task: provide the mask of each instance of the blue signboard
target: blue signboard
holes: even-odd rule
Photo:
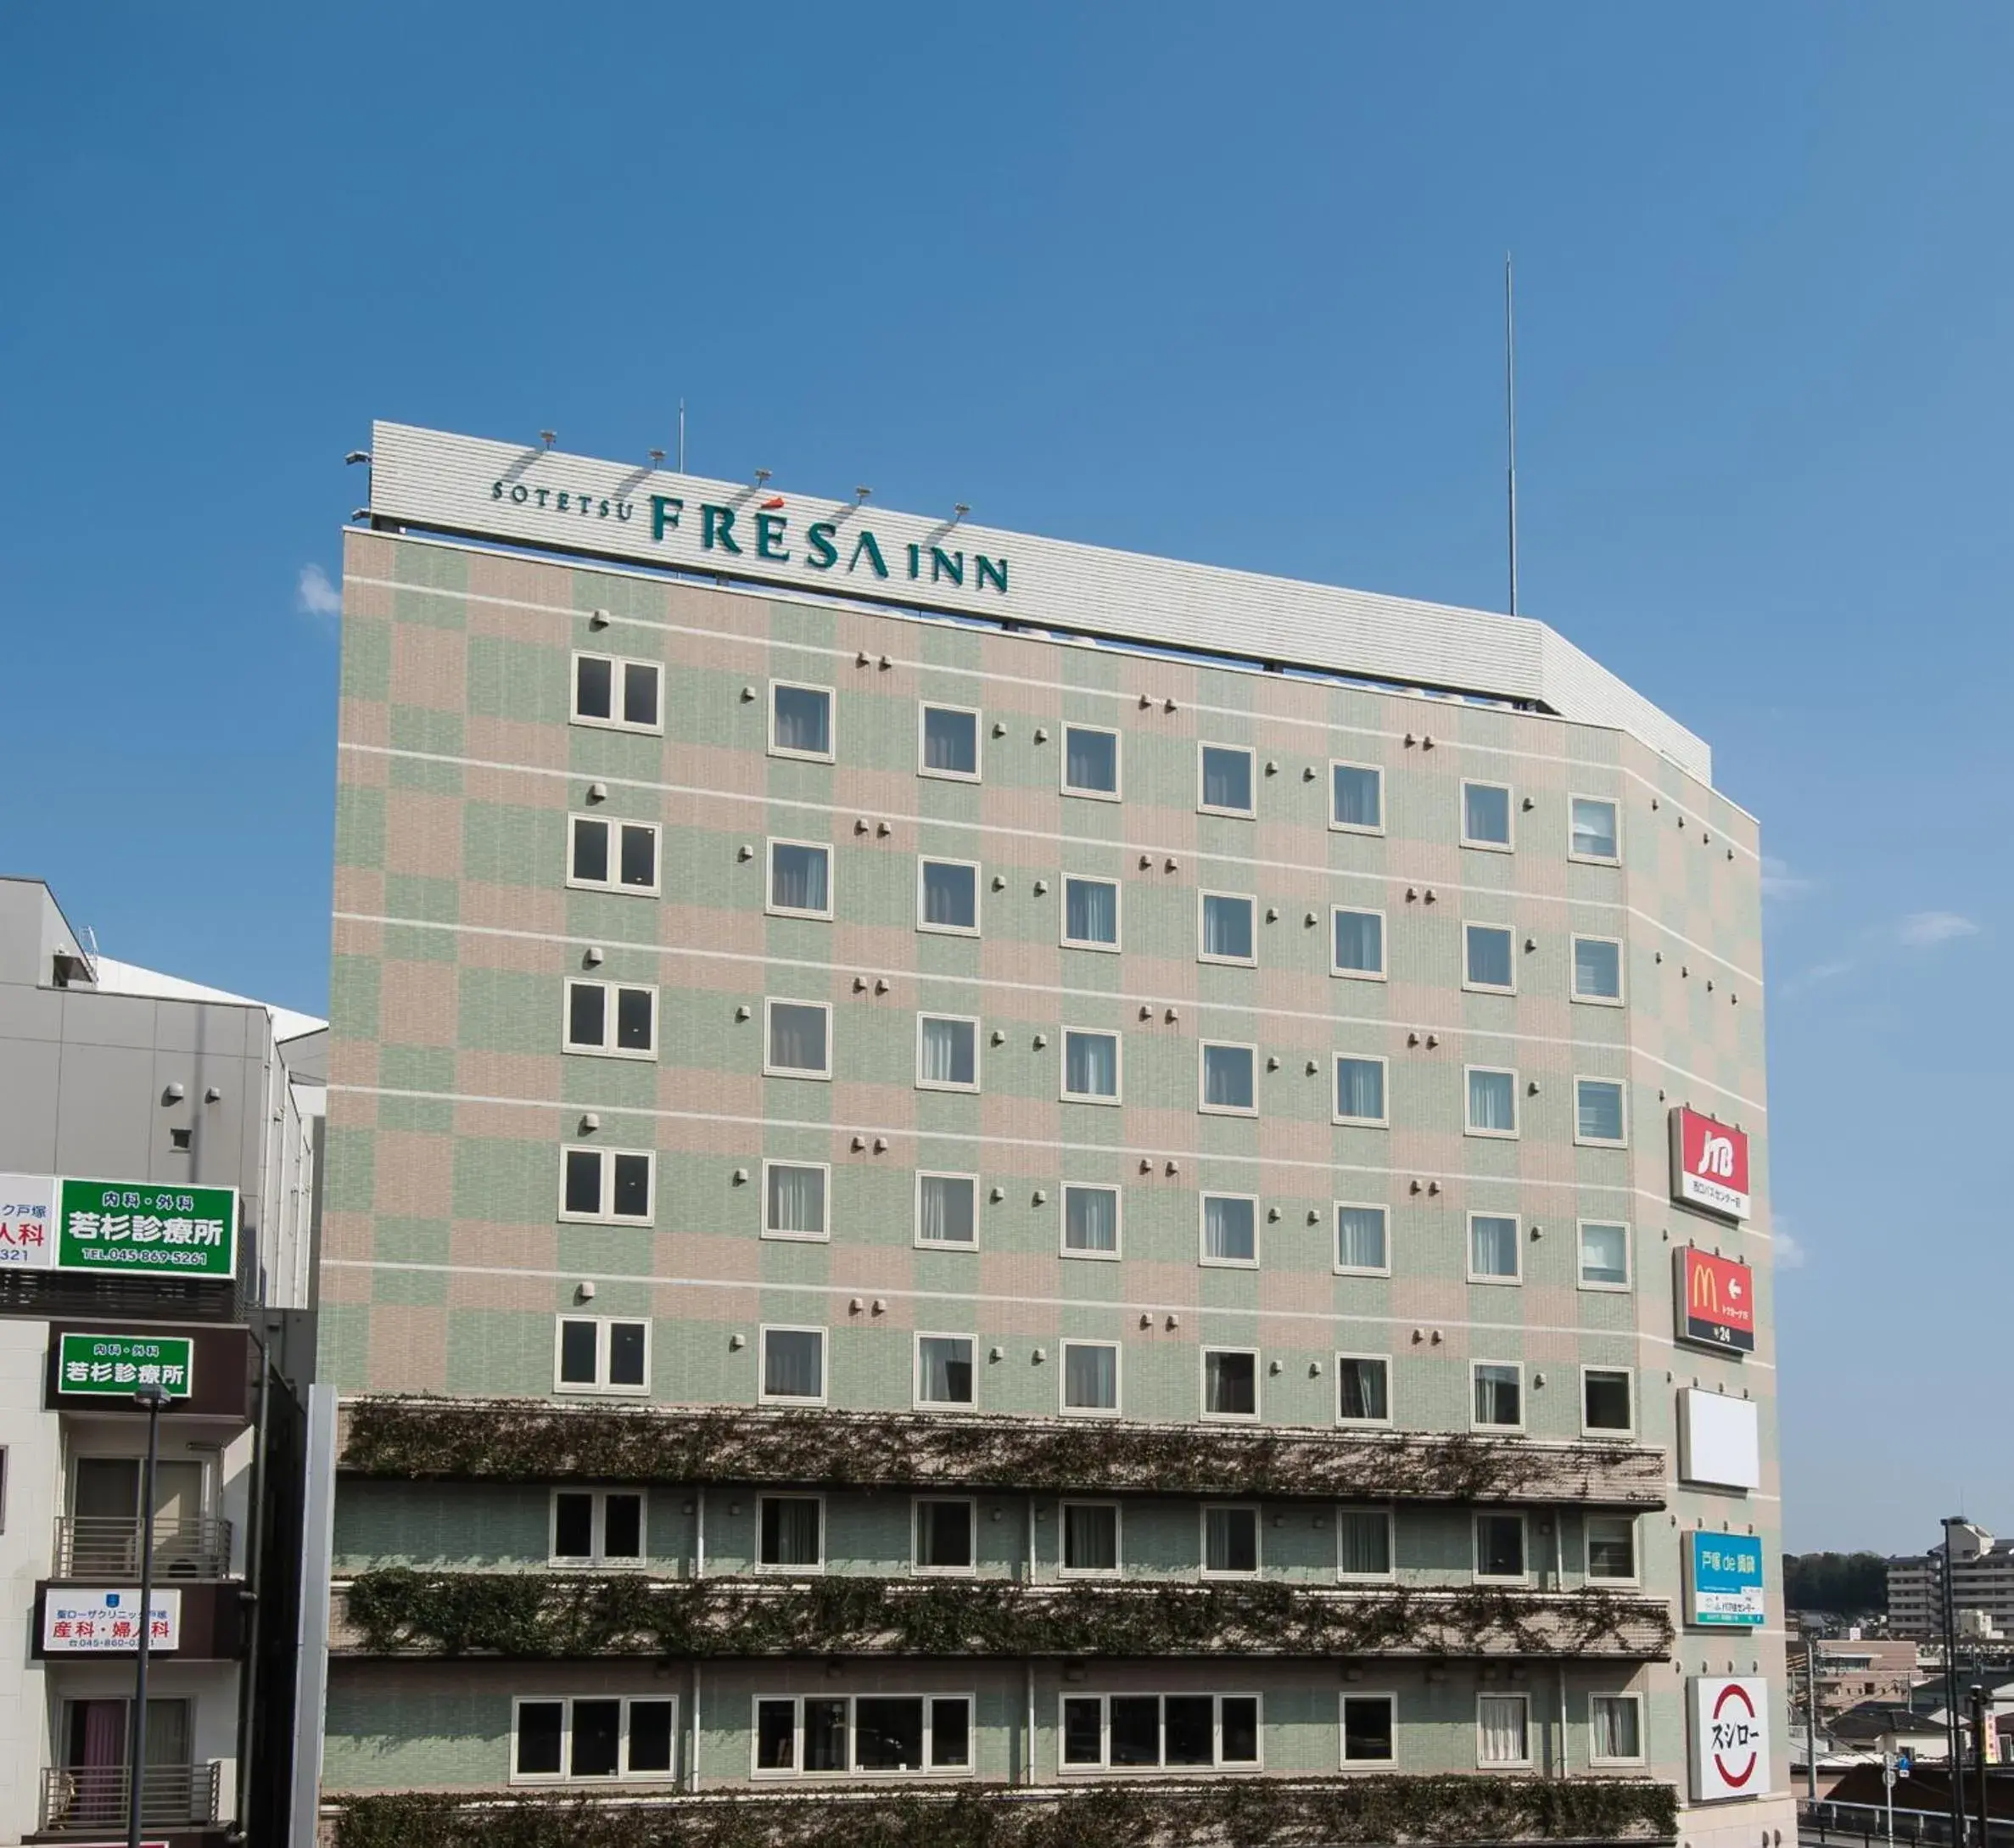
[[[1762,1543],[1757,1537],[1698,1530],[1684,1535],[1687,1624],[1706,1627],[1759,1627],[1765,1621]]]

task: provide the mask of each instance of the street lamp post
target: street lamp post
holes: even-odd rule
[[[140,1848],[143,1831],[143,1802],[147,1733],[148,1676],[150,1650],[153,1575],[153,1529],[154,1522],[159,1413],[170,1402],[165,1388],[156,1382],[141,1386],[133,1397],[148,1414],[148,1447],[142,1486],[140,1512],[140,1601],[132,1721],[129,1729],[129,1767],[127,1848]]]

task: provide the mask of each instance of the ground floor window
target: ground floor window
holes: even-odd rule
[[[1066,1768],[1137,1768],[1255,1766],[1259,1762],[1260,1698],[1256,1695],[1166,1694],[1066,1695],[1063,1702],[1063,1763]]]
[[[668,1698],[628,1699],[599,1696],[561,1698],[522,1697],[513,1703],[512,1781],[519,1783],[668,1778],[673,1775],[676,1701]]]
[[[972,1764],[971,1698],[966,1695],[861,1696],[758,1698],[755,1703],[755,1772],[759,1776],[887,1774],[969,1771]]]

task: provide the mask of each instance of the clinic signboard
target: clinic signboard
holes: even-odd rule
[[[189,1398],[193,1390],[194,1341],[187,1336],[64,1332],[59,1336],[56,1386],[65,1394],[130,1398],[140,1387],[151,1385],[162,1387],[170,1401]]]
[[[1685,1620],[1688,1627],[1711,1629],[1749,1630],[1760,1628],[1765,1621],[1762,1542],[1754,1536],[1696,1529],[1684,1534]]]
[[[238,1196],[235,1189],[61,1178],[58,1184],[54,1268],[102,1274],[176,1276],[228,1280],[235,1275]]]
[[[52,1585],[43,1599],[42,1642],[44,1655],[137,1652],[138,1645],[138,1616],[141,1602],[138,1588],[82,1588]],[[150,1596],[152,1618],[148,1652],[174,1652],[181,1647],[181,1590],[154,1588]]]

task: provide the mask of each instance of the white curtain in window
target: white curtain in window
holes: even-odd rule
[[[1623,1139],[1623,1092],[1620,1083],[1595,1080],[1580,1080],[1577,1085],[1577,1111],[1578,1133],[1584,1140],[1620,1141]]]
[[[1116,1190],[1073,1187],[1066,1190],[1065,1205],[1065,1246],[1069,1250],[1108,1252],[1116,1251],[1118,1228],[1118,1196]]]
[[[970,1404],[973,1398],[973,1344],[969,1338],[924,1336],[919,1343],[921,1396],[927,1402],[943,1404]]]
[[[1381,772],[1375,769],[1338,764],[1333,770],[1334,801],[1334,820],[1337,825],[1347,827],[1376,828],[1381,826]]]
[[[1469,1123],[1472,1129],[1508,1133],[1515,1130],[1514,1074],[1506,1072],[1475,1070],[1469,1072]]]
[[[1627,1228],[1624,1224],[1586,1224],[1580,1228],[1582,1280],[1586,1282],[1623,1285],[1628,1282]]]
[[[1384,972],[1383,919],[1379,914],[1340,910],[1334,914],[1334,965],[1338,969],[1376,974]]]
[[[779,844],[772,848],[772,904],[780,909],[821,911],[827,910],[827,854],[825,848]]]
[[[1577,854],[1608,859],[1617,858],[1616,808],[1611,802],[1576,798],[1572,804],[1572,851]]]
[[[1117,1567],[1117,1509],[1113,1506],[1095,1504],[1069,1504],[1065,1507],[1065,1565],[1075,1571],[1112,1571]]]
[[[1065,1348],[1065,1404],[1078,1409],[1109,1409],[1116,1408],[1118,1395],[1118,1357],[1116,1347],[1080,1344]]]
[[[820,1562],[820,1507],[815,1498],[774,1498],[764,1502],[764,1515],[765,1564],[814,1565]]]
[[[1509,791],[1497,787],[1472,783],[1463,785],[1464,823],[1463,834],[1467,840],[1500,845],[1509,844],[1511,831]]]
[[[1337,1263],[1347,1268],[1381,1270],[1387,1267],[1386,1231],[1388,1220],[1384,1208],[1368,1207],[1340,1207],[1337,1210]]]
[[[1066,1033],[1066,1089],[1074,1095],[1115,1098],[1118,1093],[1118,1048],[1116,1036],[1084,1033]]]
[[[1071,879],[1066,885],[1066,935],[1077,943],[1117,944],[1117,889],[1116,884],[1104,882]]]
[[[775,740],[777,748],[824,754],[830,752],[830,694],[818,690],[779,686],[775,689]]]
[[[826,1068],[826,1013],[822,1006],[777,1003],[770,1007],[770,1063],[776,1067],[795,1071],[823,1072]]]
[[[1381,1123],[1385,1116],[1385,1067],[1379,1060],[1339,1056],[1336,1064],[1338,1116]]]
[[[972,714],[937,708],[925,708],[924,767],[970,776],[976,771],[976,720]]]
[[[1074,788],[1113,793],[1116,787],[1116,740],[1111,734],[1071,726],[1066,732],[1066,786]]]
[[[975,868],[946,862],[926,862],[924,869],[924,922],[934,926],[967,929],[976,927],[976,873]]]
[[[1640,1756],[1637,1703],[1629,1697],[1595,1696],[1591,1703],[1593,1725],[1593,1756],[1604,1759],[1633,1759]]]
[[[1514,1277],[1519,1274],[1519,1221],[1512,1216],[1477,1215],[1471,1217],[1471,1268],[1475,1275],[1491,1277]]]
[[[1215,1045],[1206,1045],[1204,1050],[1204,1101],[1208,1106],[1235,1109],[1250,1109],[1254,1103],[1254,1056],[1250,1048]]]
[[[1345,1420],[1382,1422],[1389,1417],[1388,1377],[1386,1362],[1378,1358],[1347,1358],[1339,1362],[1339,1415]]]
[[[1204,1358],[1205,1411],[1214,1415],[1251,1416],[1256,1413],[1256,1358],[1247,1353],[1206,1352]]]
[[[1466,928],[1467,979],[1472,984],[1497,988],[1511,988],[1513,984],[1513,951],[1511,932],[1497,927],[1469,926]]]
[[[1247,899],[1213,895],[1203,899],[1202,923],[1202,954],[1210,956],[1248,960],[1253,954],[1252,901]]]
[[[769,1168],[768,1229],[774,1231],[808,1235],[822,1234],[825,1229],[825,1174],[820,1168],[772,1164]]]
[[[1575,938],[1573,942],[1575,994],[1578,996],[1598,999],[1620,999],[1620,948],[1616,944],[1596,938]]]
[[[975,1027],[969,1022],[926,1017],[922,1021],[920,1056],[920,1079],[929,1084],[969,1085],[976,1083],[976,1041]]]
[[[1340,1571],[1347,1576],[1384,1576],[1391,1570],[1390,1517],[1383,1509],[1344,1510],[1338,1515]]]
[[[1515,1367],[1478,1366],[1474,1375],[1475,1423],[1483,1425],[1515,1426],[1521,1424],[1521,1383]]]
[[[1203,1202],[1204,1256],[1209,1259],[1246,1263],[1256,1260],[1256,1210],[1254,1202],[1248,1199],[1206,1196]]]
[[[1206,747],[1202,752],[1203,805],[1245,812],[1251,808],[1251,757],[1243,750]]]
[[[1479,1756],[1485,1764],[1517,1764],[1524,1762],[1529,1756],[1526,1727],[1526,1704],[1522,1697],[1481,1695],[1478,1702]]]
[[[1257,1571],[1256,1513],[1247,1508],[1208,1508],[1205,1518],[1205,1560],[1206,1570],[1217,1572],[1240,1572]]]
[[[926,1242],[970,1245],[975,1242],[974,1183],[970,1178],[926,1175],[919,1182],[919,1237]]]
[[[769,1396],[815,1398],[821,1394],[823,1336],[816,1330],[769,1330],[764,1336],[764,1391]]]

